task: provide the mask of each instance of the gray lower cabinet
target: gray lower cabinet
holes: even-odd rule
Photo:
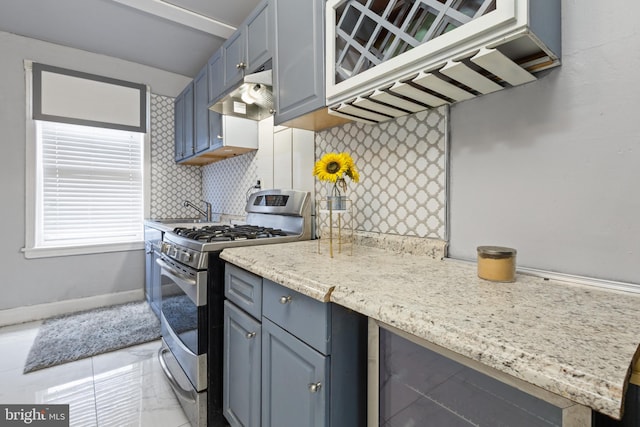
[[[329,425],[328,408],[327,404],[330,392],[330,357],[323,355],[265,318],[263,318],[263,337],[262,392],[263,398],[262,427],[317,427]]]
[[[294,427],[358,427],[366,425],[367,323],[366,317],[335,304],[318,301],[227,263],[225,269],[225,309],[223,411],[231,426]]]
[[[248,427],[260,425],[261,393],[261,352],[262,328],[261,324],[229,301],[225,301],[224,316],[223,402],[223,414],[231,425]]]
[[[161,281],[160,268],[156,261],[160,256],[160,246],[163,235],[162,231],[153,227],[145,226],[144,230],[145,246],[145,298],[156,315],[160,317],[161,293]]]
[[[275,105],[274,124],[278,125],[287,121],[306,114],[325,106],[325,97],[324,12],[325,0],[273,0],[275,16],[275,40],[273,65]]]
[[[262,296],[262,278],[228,263],[225,266],[225,285],[224,332],[223,345],[224,349],[223,366],[223,414],[232,427],[259,427],[261,423],[261,374],[262,348],[261,344],[262,336],[261,330]]]

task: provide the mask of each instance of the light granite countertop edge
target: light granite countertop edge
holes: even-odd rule
[[[242,268],[320,301],[336,303],[392,326],[578,403],[617,418],[621,415],[622,403],[630,373],[630,361],[639,348],[628,345],[619,351],[631,357],[618,357],[616,370],[605,365],[600,376],[597,369],[582,369],[569,363],[560,357],[561,353],[549,354],[538,350],[535,345],[525,349],[501,339],[500,335],[490,334],[501,329],[492,325],[486,337],[473,331],[483,330],[484,325],[476,325],[465,330],[463,319],[452,317],[451,321],[434,307],[410,294],[416,289],[406,289],[407,296],[403,297],[401,292],[389,293],[386,289],[358,281],[358,276],[372,273],[357,268],[379,268],[380,260],[387,259],[393,274],[379,273],[380,281],[397,280],[401,290],[405,271],[407,283],[416,279],[421,268],[437,271],[441,280],[448,280],[447,274],[451,275],[451,292],[462,292],[466,289],[476,290],[481,298],[496,299],[498,308],[505,298],[511,298],[517,303],[526,303],[526,292],[528,285],[534,291],[550,289],[552,298],[573,298],[575,294],[582,298],[577,304],[587,304],[592,291],[572,288],[568,284],[549,281],[541,285],[542,279],[518,275],[518,285],[497,286],[476,282],[471,266],[443,261],[437,261],[425,256],[391,253],[379,248],[358,247],[358,252],[352,258],[342,254],[334,259],[329,259],[328,255],[318,255],[316,242],[300,242],[287,245],[283,252],[273,245],[226,249],[222,253],[221,258]],[[497,321],[505,322],[509,314],[508,306],[501,320],[497,311]],[[580,319],[580,313],[570,313],[574,319]],[[484,312],[483,321],[492,321]],[[423,279],[433,285],[434,278]],[[577,325],[560,325],[571,329]],[[621,367],[629,360],[628,369]],[[561,288],[542,288],[557,285]]]

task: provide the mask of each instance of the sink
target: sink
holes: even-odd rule
[[[161,229],[164,231],[171,231],[174,229],[179,227],[184,228],[199,227],[209,225],[218,225],[221,223],[218,221],[207,221],[206,219],[198,218],[155,218],[146,220],[146,223],[152,227],[155,222],[156,228]]]

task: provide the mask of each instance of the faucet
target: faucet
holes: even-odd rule
[[[193,204],[190,200],[185,200],[183,204],[184,207],[191,207],[198,211],[201,215],[207,222],[211,222],[212,220],[212,207],[211,203],[201,200],[205,205],[206,207],[206,211]]]

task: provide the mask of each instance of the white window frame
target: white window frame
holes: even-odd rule
[[[25,246],[22,250],[27,258],[41,258],[63,256],[95,254],[109,252],[118,252],[144,249],[144,241],[100,244],[80,245],[53,247],[38,247],[36,236],[37,206],[37,178],[38,170],[36,122],[32,117],[33,105],[33,82],[32,61],[24,60],[26,96],[26,171],[25,242]],[[143,139],[143,210],[145,218],[149,216],[150,206],[150,132],[150,108],[146,108],[146,132]],[[146,97],[146,104],[150,107],[150,92],[147,86]]]

